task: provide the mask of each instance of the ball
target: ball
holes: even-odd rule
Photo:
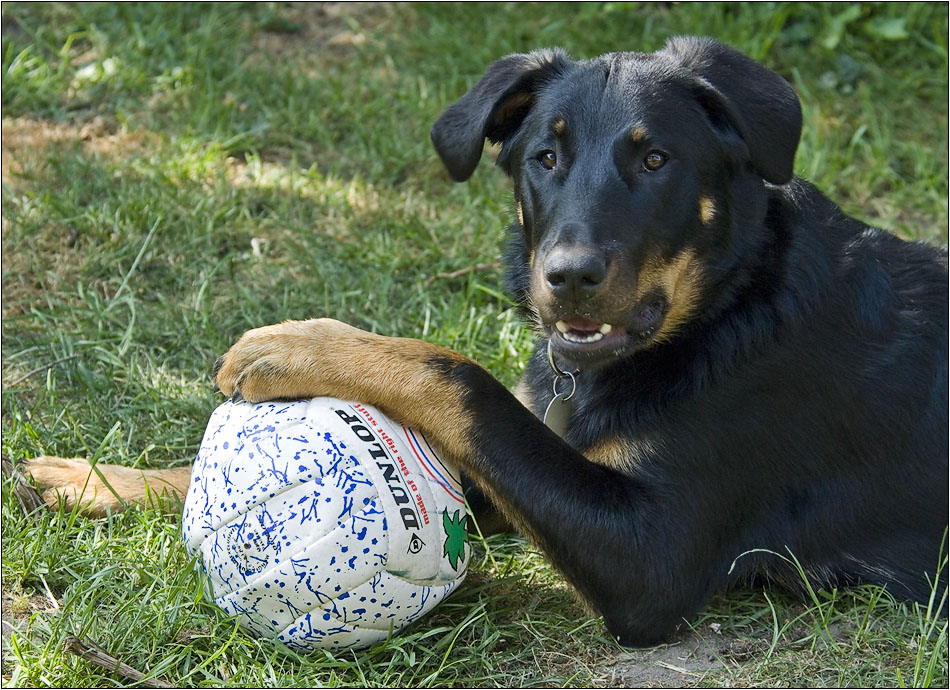
[[[422,434],[391,421],[374,407],[328,398],[290,402],[224,403],[213,412],[196,459],[184,507],[182,530],[186,547],[206,577],[208,597],[255,636],[273,638],[301,652],[365,647],[383,639],[429,612],[463,581],[470,553],[466,529],[467,517],[458,470],[442,459]]]

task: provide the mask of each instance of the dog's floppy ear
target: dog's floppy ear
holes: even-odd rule
[[[430,133],[434,146],[453,179],[460,182],[469,178],[478,164],[486,138],[495,143],[502,142],[518,128],[530,109],[538,88],[548,80],[558,75],[570,62],[570,58],[562,50],[554,49],[507,56],[492,63],[480,81],[443,113],[433,126]]]
[[[795,153],[799,142],[802,122],[801,106],[795,91],[785,79],[742,53],[713,39],[689,37],[674,37],[669,40],[663,50],[681,65],[700,77],[703,83],[697,95],[718,132],[726,137],[738,135],[746,147],[753,168],[769,182],[783,185],[792,178]]]

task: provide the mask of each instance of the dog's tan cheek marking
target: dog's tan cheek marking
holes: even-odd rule
[[[693,316],[697,309],[703,281],[703,271],[701,265],[692,249],[686,249],[666,263],[656,260],[646,263],[641,270],[636,292],[636,301],[640,300],[652,290],[659,290],[666,296],[671,308],[654,338],[654,342],[660,342],[669,338],[685,323]]]
[[[523,229],[524,226],[524,215],[522,202],[518,201],[516,205],[517,216],[519,224]]]
[[[699,201],[700,213],[700,220],[704,225],[709,226],[715,218],[717,214],[717,210],[714,200],[707,196],[702,196]]]
[[[667,276],[672,284],[668,293],[670,304],[670,309],[656,336],[656,341],[662,341],[667,339],[675,333],[696,314],[701,296],[704,273],[702,267],[695,254],[692,250],[686,250],[676,257]]]

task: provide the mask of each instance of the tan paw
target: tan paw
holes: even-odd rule
[[[335,394],[335,370],[352,364],[352,354],[368,344],[374,336],[332,319],[314,319],[305,321],[288,321],[275,325],[250,330],[241,337],[215,365],[216,386],[228,397],[237,396],[251,402],[275,399],[293,399]]]

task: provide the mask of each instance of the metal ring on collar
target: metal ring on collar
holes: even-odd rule
[[[549,340],[547,349],[548,359],[551,368],[556,375],[553,381],[553,392],[556,397],[561,396],[563,402],[571,399],[575,393],[577,388],[576,381],[573,373],[563,371],[556,365],[553,355],[551,341]],[[571,386],[570,392],[565,396],[562,397],[558,390],[558,382],[570,378]]]
[[[560,397],[563,403],[569,400],[574,396],[577,387],[574,375],[570,373],[566,373],[562,376],[556,376],[553,380],[553,390],[555,397]],[[558,390],[558,383],[569,378],[570,380],[571,388],[569,393],[566,395],[562,395]]]

